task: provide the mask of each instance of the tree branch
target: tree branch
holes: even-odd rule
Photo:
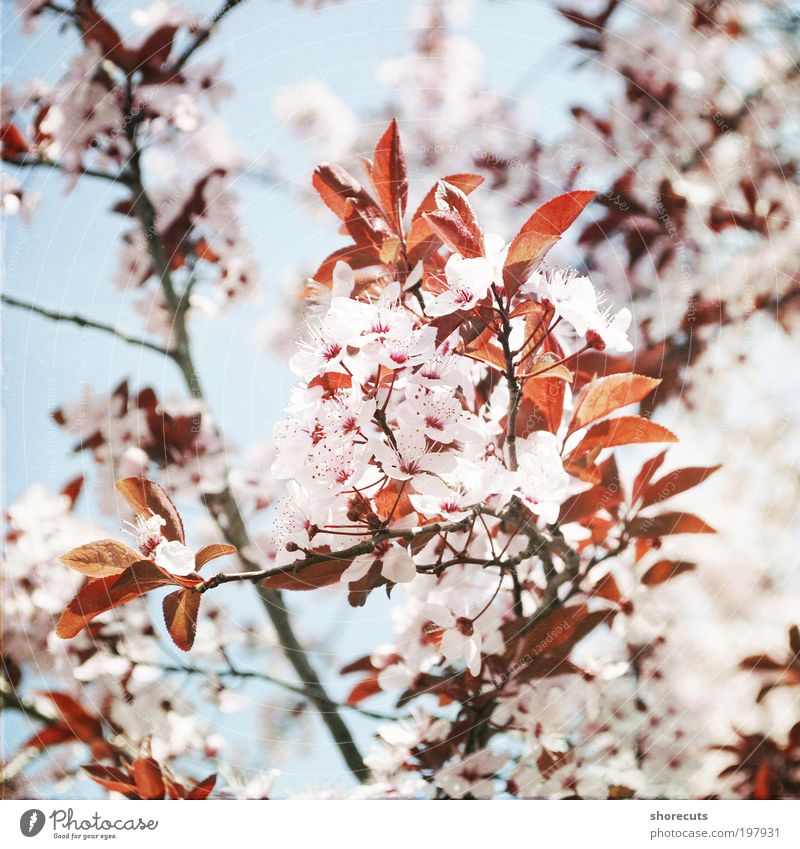
[[[177,58],[173,64],[172,69],[175,74],[179,73],[193,55],[210,37],[216,25],[231,11],[244,0],[226,0],[222,7],[210,18],[208,25],[200,28],[192,41]]]
[[[349,560],[360,555],[370,553],[383,541],[396,538],[412,541],[424,535],[467,530],[480,508],[476,508],[469,517],[450,523],[435,522],[412,529],[399,529],[393,530],[386,528],[377,530],[371,538],[339,551],[331,552],[313,552],[304,559],[288,566],[247,572],[227,573],[218,573],[196,587],[197,592],[203,593],[222,584],[240,581],[258,582],[273,577],[290,574],[300,574],[302,570],[315,564],[329,560]]]
[[[49,309],[14,297],[3,293],[0,297],[2,302],[14,307],[25,309],[33,313],[52,320],[74,324],[80,327],[86,327],[102,331],[110,334],[122,341],[135,346],[148,349],[171,358],[175,355],[173,351],[157,343],[131,335],[111,325],[77,314],[68,314]]]
[[[155,208],[143,185],[140,151],[136,139],[137,125],[134,120],[125,124],[132,150],[129,166],[135,210],[161,284],[161,288],[173,320],[175,348],[171,358],[177,363],[192,398],[203,399],[204,395],[192,355],[186,324],[188,301],[184,292],[179,294],[175,288],[168,261],[156,222]],[[260,587],[259,595],[276,632],[280,646],[301,681],[305,695],[315,706],[353,776],[360,782],[366,781],[370,775],[349,728],[341,717],[337,703],[330,698],[294,631],[289,613],[280,592]],[[227,484],[221,492],[205,497],[206,507],[229,543],[237,548],[239,558],[245,570],[254,570],[258,566],[244,553],[251,544],[250,535],[233,494]]]
[[[31,157],[27,157],[20,159],[7,159],[3,162],[22,168],[30,168],[45,167],[69,174],[73,173],[79,176],[88,176],[114,183],[118,183],[122,185],[128,185],[129,179],[127,175],[123,172],[114,174],[87,167],[82,167],[78,171],[74,172],[63,164],[56,161],[41,158]]]
[[[306,691],[307,682],[302,682],[298,685],[272,676],[268,674],[252,670],[243,670],[236,668],[208,671],[192,666],[160,664],[156,665],[144,662],[144,666],[155,666],[159,671],[176,674],[181,673],[207,677],[232,678],[240,680],[256,680],[271,684],[306,698],[308,695]],[[391,721],[395,721],[402,718],[388,714],[369,710],[346,703],[337,702],[336,706],[341,709],[348,709],[370,718]]]

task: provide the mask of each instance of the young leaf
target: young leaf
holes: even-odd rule
[[[632,503],[636,503],[639,499],[644,489],[650,482],[657,471],[662,466],[666,456],[666,449],[657,455],[645,461],[635,479],[632,491]]]
[[[685,533],[693,533],[697,534],[716,533],[714,529],[697,516],[683,512],[670,512],[652,517],[636,516],[628,525],[628,533],[634,537],[651,539],[669,535]]]
[[[483,255],[483,244],[458,214],[452,211],[440,211],[425,213],[424,217],[431,229],[450,249],[466,258],[475,258]]]
[[[425,218],[425,214],[438,210],[436,199],[438,183],[430,189],[412,217],[412,223],[406,240],[408,260],[412,267],[429,256],[441,247],[442,241],[435,233]],[[457,174],[444,177],[444,182],[459,189],[465,196],[469,194],[483,182],[483,177],[472,174]]]
[[[182,521],[176,507],[163,488],[153,481],[140,477],[127,477],[116,482],[116,489],[132,508],[137,515],[148,517],[153,514],[160,515],[165,521],[162,531],[163,535],[167,540],[185,543],[184,531]]]
[[[643,508],[663,501],[700,484],[721,467],[719,464],[711,467],[688,467],[672,471],[645,487],[641,494]]]
[[[482,257],[484,253],[483,234],[473,210],[466,195],[458,188],[441,180],[437,186],[434,197],[437,209],[422,215],[437,236],[454,251],[467,258]]]
[[[74,637],[98,615],[158,588],[176,584],[180,581],[150,561],[141,560],[120,573],[93,580],[82,588],[67,606],[57,625],[56,634],[65,640]]]
[[[696,569],[696,564],[690,562],[682,561],[660,560],[648,569],[642,577],[641,582],[646,586],[654,586],[662,583],[688,571]]]
[[[402,220],[407,206],[408,194],[407,168],[399,136],[396,119],[393,119],[389,127],[379,140],[374,151],[372,167],[369,174],[378,199],[384,211],[393,224],[396,233],[402,233]]]
[[[234,546],[226,544],[210,544],[197,551],[195,557],[195,570],[199,571],[205,564],[214,559],[235,554],[237,550]]]
[[[100,578],[119,574],[135,563],[142,560],[142,555],[122,543],[112,539],[105,539],[92,542],[74,549],[58,558],[60,563],[89,577]]]
[[[163,799],[165,792],[165,786],[161,769],[156,761],[152,758],[141,757],[134,760],[131,766],[138,794],[141,799],[148,800]]]
[[[660,442],[678,442],[677,437],[668,429],[646,418],[638,416],[623,416],[605,420],[593,425],[586,433],[571,455],[573,460],[590,453],[596,454],[603,449],[621,445]]]
[[[315,589],[335,584],[350,564],[350,560],[327,560],[307,566],[294,573],[291,566],[266,578],[261,585],[266,588],[279,590],[304,591]]]
[[[527,279],[549,250],[572,224],[595,195],[593,191],[573,191],[550,200],[534,212],[511,242],[503,271],[504,285],[509,296],[513,296]]]
[[[610,375],[594,380],[582,389],[578,396],[568,433],[571,433],[609,414],[615,410],[640,401],[660,384],[660,380],[632,373]]]
[[[180,589],[164,597],[163,611],[166,627],[174,643],[182,650],[188,652],[192,647],[196,633],[198,612],[201,599],[201,594],[191,589]]]

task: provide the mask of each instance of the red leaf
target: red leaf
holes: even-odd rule
[[[644,488],[641,494],[643,508],[663,501],[698,485],[719,469],[720,465],[709,467],[688,467],[672,471],[655,482]]]
[[[124,771],[113,767],[94,764],[81,767],[89,776],[94,781],[109,790],[129,796],[138,797],[138,793],[135,785],[130,777]]]
[[[593,588],[591,594],[592,596],[605,599],[616,604],[622,604],[622,596],[617,583],[612,573],[609,572],[603,576]]]
[[[142,799],[147,800],[163,799],[166,790],[161,770],[157,762],[152,758],[136,758],[132,764],[132,768],[138,794]]]
[[[479,257],[483,255],[483,245],[458,214],[451,211],[435,211],[430,213],[426,213],[424,217],[433,232],[453,251],[467,258]]]
[[[61,494],[66,495],[70,500],[72,507],[75,504],[82,490],[85,479],[83,475],[79,475],[65,484],[61,491]]]
[[[569,429],[570,433],[591,423],[609,414],[615,410],[640,401],[659,385],[660,380],[632,373],[610,375],[594,380],[582,389],[575,403],[575,408]]]
[[[270,589],[296,591],[303,591],[315,589],[335,584],[350,564],[351,560],[326,560],[306,566],[295,572],[291,565],[271,575],[262,582],[262,586]]]
[[[640,497],[642,491],[647,486],[663,463],[666,456],[666,449],[648,460],[644,463],[633,484],[632,497],[632,502],[635,503]]]
[[[217,778],[217,774],[211,774],[206,778],[196,783],[189,791],[186,796],[186,800],[203,800],[207,798],[214,788]]]
[[[167,61],[173,46],[174,37],[177,30],[176,26],[166,25],[159,27],[147,37],[138,50],[135,62],[137,67],[147,67],[159,70]]]
[[[29,147],[21,131],[13,124],[5,124],[0,131],[0,142],[2,145],[2,158],[6,160],[11,160],[24,157],[29,152]]]
[[[237,550],[234,546],[226,544],[210,544],[197,551],[195,557],[195,570],[199,571],[205,564],[214,559],[235,554]]]
[[[143,559],[140,553],[113,539],[105,539],[92,542],[76,548],[57,558],[60,563],[89,577],[98,578],[121,574],[127,568]]]
[[[196,633],[198,612],[202,594],[191,589],[180,589],[166,596],[163,602],[163,611],[165,624],[174,643],[182,650],[188,652],[192,647]]]
[[[614,489],[601,485],[597,485],[570,497],[562,503],[558,521],[561,524],[575,521],[598,512],[604,509],[610,511],[621,502],[621,494],[618,486]]]
[[[553,198],[535,211],[522,227],[510,245],[503,271],[504,283],[509,296],[514,295],[559,238],[570,226],[596,194],[590,191],[575,191]]]
[[[622,416],[599,422],[591,427],[570,455],[573,461],[589,453],[595,456],[603,449],[622,445],[658,442],[678,442],[677,438],[671,431],[647,418],[636,416]]]
[[[142,560],[127,569],[119,575],[112,575],[92,581],[85,585],[70,602],[59,620],[56,630],[58,636],[65,639],[74,637],[95,617],[111,609],[141,596],[154,589],[165,586],[175,585],[179,580],[150,561]]]
[[[162,487],[153,481],[140,477],[129,477],[118,480],[115,487],[132,508],[136,514],[147,517],[154,513],[165,519],[165,524],[162,529],[162,534],[167,540],[185,543],[184,530],[180,516],[174,504]]]
[[[433,253],[441,247],[442,241],[432,230],[424,215],[437,210],[436,194],[439,183],[430,189],[412,217],[412,222],[406,241],[409,262],[412,267]],[[469,194],[482,183],[484,178],[478,175],[470,174],[456,174],[444,177],[444,182],[459,189],[465,196]]]
[[[328,208],[343,221],[347,219],[348,203],[358,207],[369,221],[383,220],[384,216],[381,210],[357,180],[345,170],[334,164],[323,163],[316,168],[312,177],[312,184]]]
[[[525,224],[520,232],[530,230],[546,235],[559,236],[566,232],[595,196],[595,191],[577,190],[554,197],[538,208]]]
[[[407,168],[399,136],[396,119],[393,119],[389,127],[379,140],[374,151],[372,167],[368,173],[382,208],[394,225],[395,231],[399,234],[402,230],[402,220],[406,210],[408,195]]]
[[[443,181],[439,181],[434,196],[437,209],[422,214],[436,235],[454,251],[468,258],[484,256],[483,234],[473,210],[465,193],[458,188]]]
[[[628,533],[633,537],[650,539],[668,535],[686,533],[717,533],[714,529],[697,516],[683,512],[670,512],[652,517],[636,516],[628,525]]]
[[[381,689],[378,680],[377,674],[368,677],[357,683],[351,691],[347,698],[347,704],[353,706],[358,704],[365,699],[381,692]]]
[[[690,562],[682,561],[661,560],[656,563],[647,570],[641,579],[642,584],[649,586],[654,586],[662,583],[688,571],[692,571],[696,568],[696,564]]]
[[[109,59],[123,69],[129,71],[133,69],[133,64],[131,54],[123,45],[120,35],[110,23],[92,7],[91,0],[80,0],[76,4],[77,22],[86,43],[98,45],[103,53],[103,58]]]
[[[349,389],[352,385],[352,376],[346,373],[328,372],[322,375],[318,375],[311,380],[308,385],[310,389],[318,386],[322,388],[326,397],[332,397],[342,390]]]

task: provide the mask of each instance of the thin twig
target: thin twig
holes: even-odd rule
[[[210,37],[215,26],[231,11],[244,0],[228,0],[223,5],[210,19],[208,25],[203,27],[198,30],[193,40],[176,59],[172,66],[173,73],[179,73],[193,55]]]
[[[160,671],[173,674],[183,673],[210,678],[234,678],[242,680],[256,680],[275,685],[288,691],[307,698],[306,682],[296,684],[261,672],[236,668],[208,671],[190,665],[144,664],[153,666]],[[372,719],[395,721],[404,717],[384,713],[363,708],[357,705],[339,702],[335,702],[336,707],[340,709],[348,709]]]
[[[46,308],[33,303],[22,300],[9,295],[0,295],[0,300],[10,306],[21,308],[33,313],[52,320],[74,324],[80,327],[86,327],[102,331],[110,334],[122,341],[135,346],[145,348],[169,357],[173,357],[173,351],[160,344],[134,336],[112,325],[89,318],[79,314],[62,313],[58,311]]]

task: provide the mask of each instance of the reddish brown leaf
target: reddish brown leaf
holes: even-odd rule
[[[562,503],[558,521],[561,524],[578,520],[606,509],[610,512],[619,505],[621,498],[619,487],[613,489],[602,485],[597,485],[570,497]]]
[[[121,574],[125,569],[142,560],[142,555],[122,543],[112,539],[105,539],[92,542],[76,548],[65,554],[58,557],[58,561],[64,565],[89,577],[98,578]]]
[[[442,242],[432,229],[423,215],[437,210],[436,193],[438,186],[438,182],[427,194],[413,215],[412,222],[406,241],[409,262],[412,267],[429,256],[441,247]],[[469,194],[483,182],[483,177],[472,174],[457,174],[444,177],[444,182],[456,187],[465,195]]]
[[[6,160],[11,160],[24,157],[29,152],[29,147],[23,135],[16,125],[12,124],[5,124],[0,130],[0,143],[2,146],[2,158]]]
[[[207,798],[213,790],[215,786],[217,778],[217,774],[211,774],[206,778],[198,782],[190,788],[185,798],[188,800],[203,800]]]
[[[324,163],[315,169],[312,179],[312,184],[324,202],[333,213],[343,221],[347,222],[348,217],[357,219],[364,222],[364,227],[374,232],[379,229],[388,235],[389,229],[382,211],[357,180],[345,170],[336,165]],[[348,226],[348,231],[359,244],[360,241]]]
[[[270,589],[296,591],[303,591],[315,589],[335,584],[350,564],[350,560],[326,560],[302,568],[296,571],[290,566],[271,575],[262,582],[262,586]]]
[[[358,682],[351,691],[347,698],[347,704],[354,706],[358,704],[365,699],[381,692],[381,690],[376,673]]]
[[[68,605],[57,625],[56,632],[59,637],[66,639],[74,637],[93,619],[100,614],[160,587],[174,585],[179,581],[174,577],[150,561],[142,560],[133,565],[120,574],[97,579],[90,582],[81,589]]]
[[[145,800],[163,799],[166,791],[161,769],[153,758],[143,757],[135,759],[131,765],[138,795]]]
[[[686,533],[717,533],[714,529],[698,517],[692,514],[681,512],[670,512],[652,517],[637,516],[628,525],[628,533],[633,537],[650,539],[668,535]]]
[[[116,488],[123,497],[137,514],[147,517],[153,514],[159,515],[166,520],[161,533],[167,540],[185,542],[183,525],[179,514],[174,504],[162,487],[153,481],[140,477],[128,477],[117,481]]]
[[[647,418],[636,416],[622,416],[599,422],[590,428],[570,455],[573,462],[588,454],[595,456],[603,449],[622,445],[658,442],[678,442],[677,438],[671,431]]]
[[[673,578],[685,572],[695,570],[696,564],[684,561],[673,561],[664,559],[659,561],[649,568],[641,578],[642,585],[651,586],[655,586]]]
[[[423,214],[424,218],[438,237],[454,251],[468,258],[483,256],[484,252],[483,234],[471,205],[465,193],[458,188],[441,180],[437,186],[434,197],[437,209]]]
[[[525,282],[544,258],[552,246],[558,241],[558,237],[543,234],[523,228],[514,239],[509,248],[503,270],[503,279],[506,292],[511,296],[515,295],[519,289]]]
[[[510,245],[503,271],[505,288],[509,295],[513,296],[560,237],[570,226],[594,196],[595,192],[575,191],[553,198],[535,211],[522,227]]]
[[[201,599],[201,594],[191,589],[180,589],[166,596],[163,602],[163,611],[165,624],[174,643],[183,651],[189,651],[193,644],[196,633],[198,612]]]
[[[433,232],[453,251],[467,258],[479,257],[483,255],[483,245],[458,214],[451,211],[435,211],[430,213],[426,213],[424,217]]]
[[[587,425],[605,416],[618,409],[640,401],[659,385],[660,380],[632,373],[610,375],[595,380],[583,388],[576,399],[574,412],[569,428],[570,433]]]
[[[407,168],[398,131],[396,119],[393,119],[389,127],[379,140],[374,151],[372,167],[368,173],[380,204],[387,216],[392,222],[397,233],[402,232],[402,220],[407,206],[408,194]]]
[[[109,790],[134,798],[138,798],[138,793],[132,778],[121,770],[113,767],[94,764],[81,767],[89,776],[94,781]]]
[[[643,508],[663,501],[700,484],[721,467],[719,464],[711,467],[688,467],[672,471],[655,482],[644,488],[641,494]]]
[[[633,485],[632,496],[632,502],[636,503],[640,497],[643,490],[649,483],[655,474],[662,465],[666,456],[666,449],[657,455],[649,459],[644,463],[635,480]]]
[[[563,380],[555,378],[545,378],[529,381],[525,385],[522,401],[519,406],[516,422],[516,435],[520,438],[527,438],[534,432],[538,430],[546,430],[552,433],[556,433],[561,422],[566,384]]]
[[[158,69],[168,60],[173,44],[175,34],[177,30],[176,26],[167,25],[159,27],[149,35],[138,50],[135,62],[137,67],[147,67]]]
[[[591,592],[592,596],[605,599],[616,604],[622,604],[622,596],[617,583],[612,573],[609,572],[603,576],[593,588]]]
[[[237,550],[234,546],[226,544],[210,544],[197,551],[195,557],[195,570],[199,571],[205,564],[214,559],[235,554]]]
[[[352,385],[352,378],[348,373],[326,372],[325,374],[314,377],[308,384],[309,388],[314,388],[318,386],[322,388],[326,397],[332,397],[342,390],[349,389]]]

